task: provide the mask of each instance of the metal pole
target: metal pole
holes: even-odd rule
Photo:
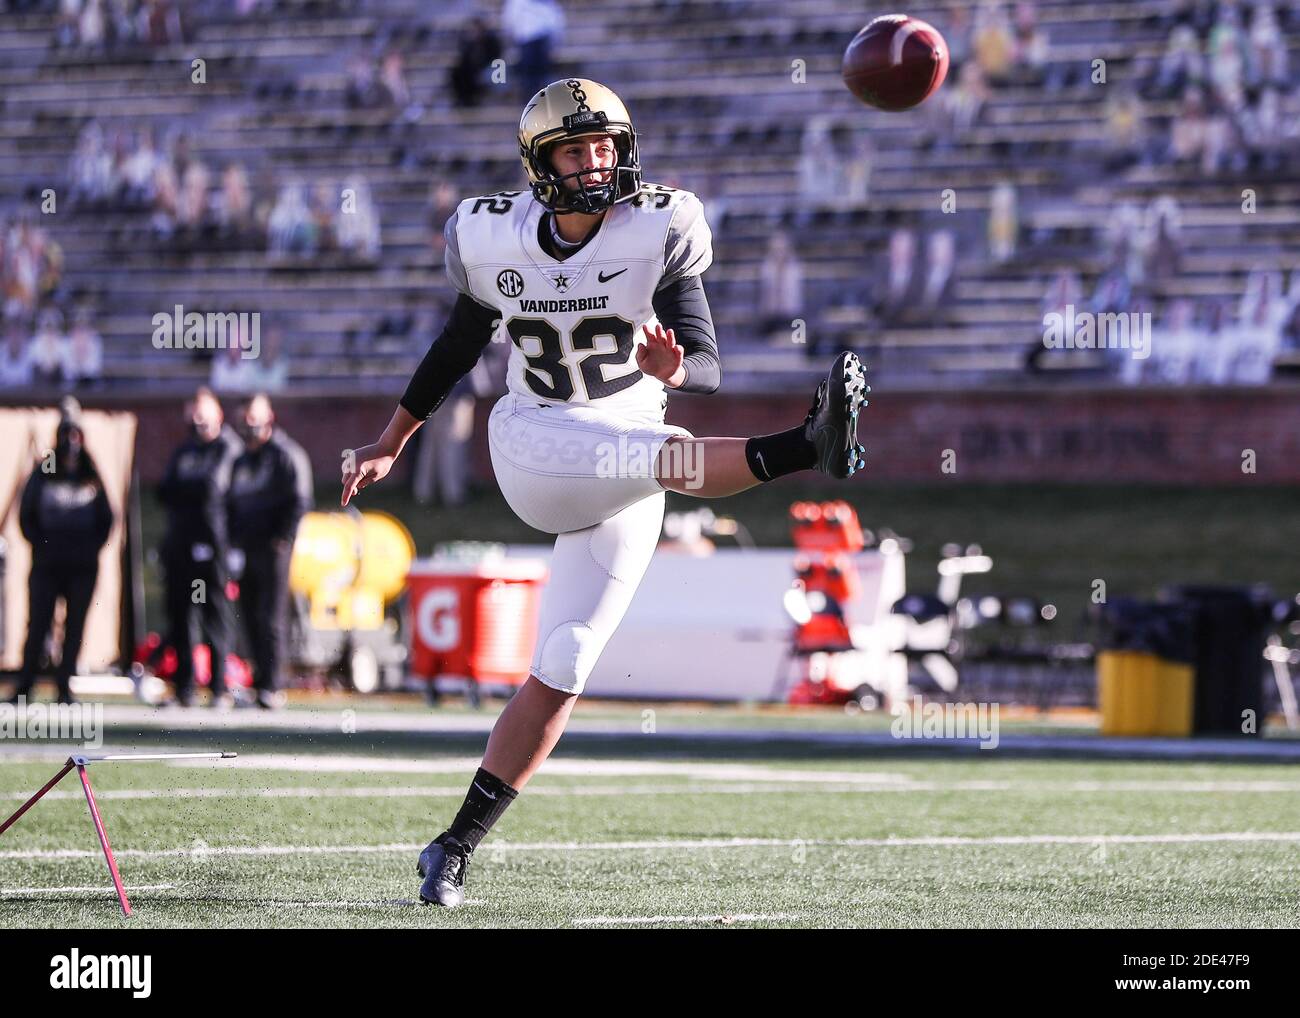
[[[230,759],[238,757],[236,752],[221,752],[197,753],[126,754],[86,755],[77,755],[72,758],[74,763],[81,764],[96,762],[121,762],[184,759]]]

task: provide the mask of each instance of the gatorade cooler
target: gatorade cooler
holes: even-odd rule
[[[541,589],[549,574],[545,563],[537,560],[501,558],[477,562],[426,560],[414,563],[408,575],[408,630],[411,635],[410,674],[432,681],[440,677],[464,678],[480,684],[520,685],[527,678],[535,643]]]

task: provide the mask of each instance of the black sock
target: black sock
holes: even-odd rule
[[[517,790],[480,767],[471,784],[468,794],[447,833],[473,851],[487,834],[518,794]]]
[[[762,481],[768,481],[800,470],[811,469],[816,465],[816,448],[806,437],[803,424],[787,431],[765,436],[750,438],[745,448],[747,462],[755,477]]]

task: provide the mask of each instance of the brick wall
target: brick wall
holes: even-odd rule
[[[1241,483],[1300,484],[1300,388],[1280,386],[1267,389],[1184,388],[1151,390],[1068,388],[935,393],[883,392],[874,394],[859,430],[869,452],[869,480],[965,483],[991,481],[1035,482],[1221,484]],[[395,407],[395,396],[305,395],[276,398],[279,421],[310,453],[319,481],[338,477],[340,450],[375,440]],[[782,430],[801,421],[809,405],[807,396],[682,396],[672,400],[668,420],[701,435],[750,435]],[[136,462],[145,483],[155,482],[184,429],[179,398],[85,396],[85,406],[134,410],[140,418]],[[473,460],[475,472],[486,481],[491,478],[485,430],[491,399],[478,404]],[[1255,474],[1242,471],[1244,450],[1255,450]],[[51,405],[51,400],[5,400],[10,405]]]

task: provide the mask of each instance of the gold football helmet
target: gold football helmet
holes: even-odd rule
[[[557,214],[573,212],[595,213],[635,197],[642,187],[637,139],[626,106],[612,90],[590,79],[572,78],[553,82],[534,95],[524,109],[519,126],[520,153],[533,195],[546,208]],[[547,149],[561,140],[607,132],[614,140],[618,158],[608,183],[588,183],[581,172],[560,176],[552,169]],[[572,191],[564,185],[572,178],[578,186]]]

